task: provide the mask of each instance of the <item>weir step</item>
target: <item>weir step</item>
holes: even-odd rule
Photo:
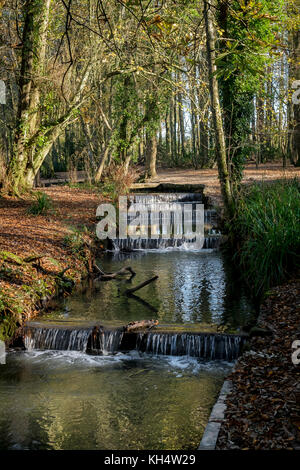
[[[173,185],[168,185],[169,190],[175,189],[171,192],[159,192],[160,187],[155,188],[158,192],[137,193],[127,196],[127,209],[119,213],[120,226],[126,226],[132,230],[134,235],[120,236],[108,240],[106,248],[110,251],[120,251],[128,252],[138,250],[161,250],[180,249],[189,250],[218,249],[222,239],[222,235],[218,228],[219,221],[217,212],[212,209],[206,209],[202,212],[205,201],[203,194],[203,188],[198,188],[200,192],[190,192],[176,189]],[[202,204],[199,210],[198,204]]]
[[[111,354],[133,350],[155,355],[188,356],[212,360],[224,360],[231,361],[238,358],[245,338],[241,335],[213,333],[193,333],[189,332],[171,333],[150,332],[146,331],[138,332],[127,332],[122,328],[107,330],[100,326],[91,326],[86,328],[76,327],[38,326],[28,325],[23,328],[23,337],[24,347],[28,350],[40,349],[45,350],[71,350],[80,351],[92,354]]]

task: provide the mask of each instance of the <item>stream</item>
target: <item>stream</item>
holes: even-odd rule
[[[123,266],[130,266],[137,274],[131,279],[127,276],[109,281],[84,282],[71,296],[58,301],[54,310],[43,314],[24,330],[25,351],[12,350],[6,354],[6,364],[0,365],[0,449],[88,449],[117,450],[136,449],[196,450],[199,444],[210,414],[225,377],[229,373],[240,350],[239,336],[234,335],[254,314],[255,310],[243,285],[234,272],[231,261],[219,251],[209,249],[195,250],[169,243],[153,246],[148,243],[147,248],[124,253],[118,250],[103,255],[97,262],[105,272],[115,272]],[[159,326],[150,333],[125,343],[121,327],[132,321],[157,318]],[[123,295],[126,289],[158,274],[158,279],[131,296]],[[106,331],[98,330],[97,347],[91,338],[94,324],[104,326]],[[206,246],[212,246],[216,242],[206,242]]]

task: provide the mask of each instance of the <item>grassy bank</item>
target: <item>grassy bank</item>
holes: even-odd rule
[[[300,287],[299,274],[300,232],[299,228],[300,212],[300,180],[292,179],[268,183],[255,183],[250,186],[244,186],[236,202],[236,214],[229,231],[235,244],[235,259],[254,296],[260,297],[261,304],[257,327],[268,334],[254,336],[249,339],[246,351],[238,360],[229,378],[232,383],[232,390],[226,400],[225,419],[222,423],[216,448],[224,450],[262,450],[299,449],[300,442],[299,421],[299,370],[292,361],[293,342],[299,339],[299,299]]]
[[[252,291],[254,296],[259,296],[271,287],[279,284],[296,274],[299,269],[300,249],[300,183],[298,178],[291,180],[283,180],[271,183],[255,183],[250,186],[244,187],[236,201],[236,210],[234,219],[231,224],[229,230],[235,244],[235,259]]]

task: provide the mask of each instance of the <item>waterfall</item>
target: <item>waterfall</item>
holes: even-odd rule
[[[69,328],[65,328],[33,327],[29,326],[24,328],[24,345],[27,350],[39,349],[46,350],[73,350],[86,352],[92,328],[84,328],[86,329],[77,328],[73,329]]]
[[[129,196],[128,200],[132,203],[148,204],[177,202],[188,203],[194,202],[201,203],[203,199],[202,193],[150,193],[152,194],[146,193],[148,194],[137,194]]]
[[[122,251],[145,250],[161,249],[164,250],[169,248],[182,249],[197,249],[196,239],[187,240],[183,237],[182,239],[168,238],[170,239],[156,238],[158,239],[145,238],[131,239],[133,238],[121,239],[112,239],[112,247],[114,251]],[[209,237],[205,237],[204,242],[202,249],[218,249],[221,241],[221,235],[213,235]]]
[[[231,361],[238,358],[244,340],[243,336],[226,334],[190,333],[159,333],[155,332],[131,333],[124,332],[123,328],[111,330],[105,330],[101,327],[79,328],[43,327],[29,325],[25,327],[23,335],[25,348],[28,350],[72,350],[85,352],[90,354],[105,355],[112,354],[119,351],[137,350],[149,354],[179,356],[185,355],[195,357],[212,360],[224,360]]]
[[[72,350],[106,355],[118,351],[123,335],[122,329],[108,331],[97,327],[83,328],[71,328],[28,326],[24,328],[24,345],[27,350],[33,350],[37,349],[46,350]]]
[[[122,329],[118,329],[114,330],[99,330],[94,334],[92,335],[90,344],[89,345],[89,352],[93,354],[101,354],[106,355],[117,352],[120,348],[124,333]]]
[[[231,361],[235,359],[239,356],[240,351],[243,341],[243,337],[236,335],[214,334],[208,334],[202,333],[196,334],[182,333],[178,334],[150,333],[140,333],[137,338],[136,349],[148,353],[156,355],[165,355],[178,356],[185,355],[213,360],[217,359]]]
[[[129,228],[139,213],[139,222],[135,222],[139,225],[140,232],[140,236],[132,236],[128,235],[127,238],[117,238],[108,241],[108,249],[115,251],[156,250],[176,249],[185,250],[214,249],[218,249],[221,241],[221,232],[217,229],[218,223],[218,216],[215,210],[209,209],[204,211],[204,241],[198,237],[192,239],[184,237],[184,227],[189,226],[195,230],[197,222],[196,209],[196,204],[202,204],[203,198],[202,193],[154,193],[150,194],[136,194],[128,197],[128,212],[123,214],[124,220]],[[183,211],[186,204],[191,205],[191,210]],[[131,211],[132,204],[134,204],[134,210]]]

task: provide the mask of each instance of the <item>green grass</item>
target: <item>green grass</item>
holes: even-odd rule
[[[28,210],[28,214],[35,215],[45,215],[49,213],[50,212],[54,212],[52,199],[45,193],[41,192],[36,192],[34,195],[35,200]]]
[[[300,248],[300,183],[298,179],[284,180],[272,183],[255,184],[243,189],[236,201],[236,209],[235,216],[229,231],[234,235],[238,247],[235,257],[238,261],[244,275],[255,296],[259,296],[271,287],[280,284],[296,273],[299,268]]]

